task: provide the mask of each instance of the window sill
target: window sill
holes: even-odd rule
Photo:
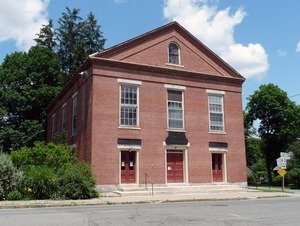
[[[122,129],[135,130],[141,130],[141,128],[140,127],[136,127],[124,126],[120,126],[117,128]]]
[[[224,131],[209,131],[210,134],[216,134],[225,135],[228,134]]]
[[[167,66],[172,66],[177,67],[184,68],[184,66],[179,64],[166,63]]]

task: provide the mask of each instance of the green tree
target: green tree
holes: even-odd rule
[[[100,30],[101,26],[97,24],[97,21],[94,16],[92,12],[89,13],[87,18],[88,19],[84,20],[79,16],[80,10],[76,9],[70,10],[67,6],[66,10],[68,11],[62,13],[62,17],[58,19],[59,27],[55,31],[55,38],[57,42],[57,54],[59,58],[61,65],[63,71],[67,74],[66,81],[70,78],[72,74],[81,66],[88,57],[89,54],[102,50],[103,50],[104,46],[106,40],[104,39]]]
[[[0,148],[7,152],[17,149],[23,146],[32,146],[35,141],[40,140],[44,140],[45,136],[45,119],[46,115],[45,110],[47,106],[61,90],[61,71],[59,62],[56,56],[52,51],[45,47],[35,46],[30,49],[28,53],[16,52],[6,56],[0,68],[0,104],[1,108],[0,113]]]
[[[286,93],[277,86],[272,84],[265,85],[261,85],[257,91],[247,99],[249,100],[246,109],[247,113],[249,116],[249,121],[252,125],[257,120],[259,120],[258,134],[263,142],[263,149],[268,173],[269,183],[272,183],[272,170],[276,165],[275,159],[279,157],[281,151],[285,151],[290,144],[299,136],[300,120],[300,108],[288,98]]]
[[[50,19],[48,24],[47,25],[43,25],[41,29],[39,34],[35,34],[39,37],[35,39],[34,39],[37,43],[38,47],[39,46],[45,47],[53,51],[55,51],[56,46],[55,36],[55,32],[53,26],[53,21],[54,20]]]

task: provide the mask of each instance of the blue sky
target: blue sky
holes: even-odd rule
[[[244,84],[243,94],[244,106],[246,102],[246,98],[254,92],[261,84],[274,83],[287,92],[293,101],[300,105],[300,75],[300,0],[279,0],[273,1],[247,0],[126,0],[23,0],[0,0],[0,64],[6,55],[16,51],[26,51],[35,43],[31,41],[39,31],[42,24],[46,24],[49,19],[53,19],[55,23],[67,6],[71,9],[79,8],[81,17],[86,18],[87,14],[92,10],[101,27],[104,36],[107,40],[105,47],[107,48],[161,26],[171,21],[176,20],[200,40],[220,56],[243,75],[247,80]]]

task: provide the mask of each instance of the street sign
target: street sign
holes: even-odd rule
[[[280,169],[277,171],[283,178],[286,173],[286,170],[282,169]]]
[[[280,169],[280,168],[281,167],[277,166],[272,170],[275,171],[276,171]]]
[[[280,152],[280,157],[284,157],[287,159],[285,160],[290,160],[291,158],[291,154],[289,153],[284,152]]]
[[[286,165],[287,161],[286,157],[281,157],[276,159],[277,165],[278,166],[283,169],[286,169]]]

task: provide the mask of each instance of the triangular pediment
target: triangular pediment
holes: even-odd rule
[[[173,22],[125,42],[102,51],[91,55],[90,57],[106,59],[123,62],[146,65],[156,67],[187,71],[210,75],[235,78],[244,79],[238,72],[231,67],[185,29],[181,25],[176,22]],[[180,63],[177,65],[167,63],[169,58],[168,47],[170,43],[176,43],[179,47],[179,55]]]

